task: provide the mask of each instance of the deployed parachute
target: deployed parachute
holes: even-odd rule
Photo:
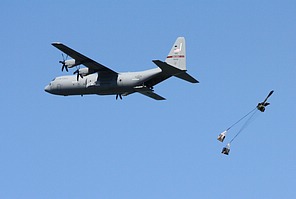
[[[271,104],[267,102],[268,98],[272,95],[274,91],[272,89],[268,95],[263,102],[258,103],[258,105],[252,110],[233,124],[228,128],[224,131],[218,135],[217,140],[221,142],[223,142],[226,137],[226,135],[231,128],[247,117],[249,117],[248,118],[242,126],[240,130],[238,132],[224,148],[223,148],[221,153],[228,155],[230,151],[230,145],[233,140],[244,130],[251,121],[254,116],[258,110],[262,112],[264,112],[266,107],[267,106]]]
[[[271,104],[267,102],[266,102],[271,95],[272,95],[274,91],[273,90],[271,91],[270,92],[263,102],[259,103],[258,102],[257,109],[260,110],[262,112],[266,111],[265,110],[265,107]]]

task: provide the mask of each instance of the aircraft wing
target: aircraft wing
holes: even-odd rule
[[[74,50],[63,44],[58,42],[55,42],[51,44],[60,50],[74,59],[79,63],[84,65],[90,69],[91,69],[97,72],[104,72],[117,74],[118,73],[93,60],[85,56]]]
[[[139,86],[141,87],[135,87],[135,91],[147,96],[152,98],[156,100],[164,100],[166,99],[161,96],[155,93],[154,92],[153,90],[146,87]]]

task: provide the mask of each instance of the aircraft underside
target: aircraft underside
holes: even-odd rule
[[[135,92],[133,89],[134,88],[121,88],[119,87],[115,88],[111,88],[109,87],[108,89],[104,88],[100,88],[99,86],[97,87],[87,88],[63,90],[59,92],[61,93],[56,95],[60,95],[66,96],[73,95],[88,95],[92,94],[103,95],[126,95]]]
[[[114,86],[102,85],[104,86],[98,85],[89,86],[85,85],[82,85],[79,87],[75,85],[71,86],[61,84],[57,84],[55,85],[51,85],[44,89],[46,90],[46,91],[51,93],[52,94],[65,96],[74,95],[87,95],[91,94],[106,95],[118,95],[116,94],[125,95],[135,92],[133,87],[119,86],[118,85]]]

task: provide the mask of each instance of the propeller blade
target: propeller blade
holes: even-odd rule
[[[66,62],[65,61],[67,60],[68,56],[67,54],[65,59],[63,52],[62,55],[62,59],[64,60],[58,62],[62,64],[62,71],[65,69],[68,73],[68,67],[66,66]]]
[[[63,61],[67,60],[68,58],[68,54],[66,54],[66,59],[63,53],[62,54]]]
[[[81,78],[83,78],[83,75],[79,73],[79,69],[77,70],[72,74],[77,74],[77,82],[79,80],[79,76]]]
[[[73,74],[77,74],[77,82],[79,79],[79,75],[80,77],[79,70],[78,68],[76,71],[75,70]]]
[[[62,71],[65,69],[68,73],[68,68],[64,63],[62,66]]]

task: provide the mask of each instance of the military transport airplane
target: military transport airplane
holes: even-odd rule
[[[52,94],[65,96],[72,95],[81,95],[81,96],[89,94],[108,95],[115,95],[117,99],[130,94],[137,92],[157,100],[166,100],[163,97],[155,93],[153,89],[153,86],[173,76],[174,76],[192,83],[198,83],[198,81],[186,72],[186,56],[185,41],[184,37],[178,37],[170,51],[165,61],[165,62],[158,60],[152,60],[159,67],[153,69],[137,72],[126,72],[118,73],[95,61],[85,56],[61,43],[57,42],[52,43],[52,45],[71,57],[74,59],[67,60],[63,59],[60,63],[62,64],[62,72],[64,69],[73,68],[74,66],[83,65],[87,68],[79,68],[73,73],[74,75],[56,77],[45,87],[45,91]]]

